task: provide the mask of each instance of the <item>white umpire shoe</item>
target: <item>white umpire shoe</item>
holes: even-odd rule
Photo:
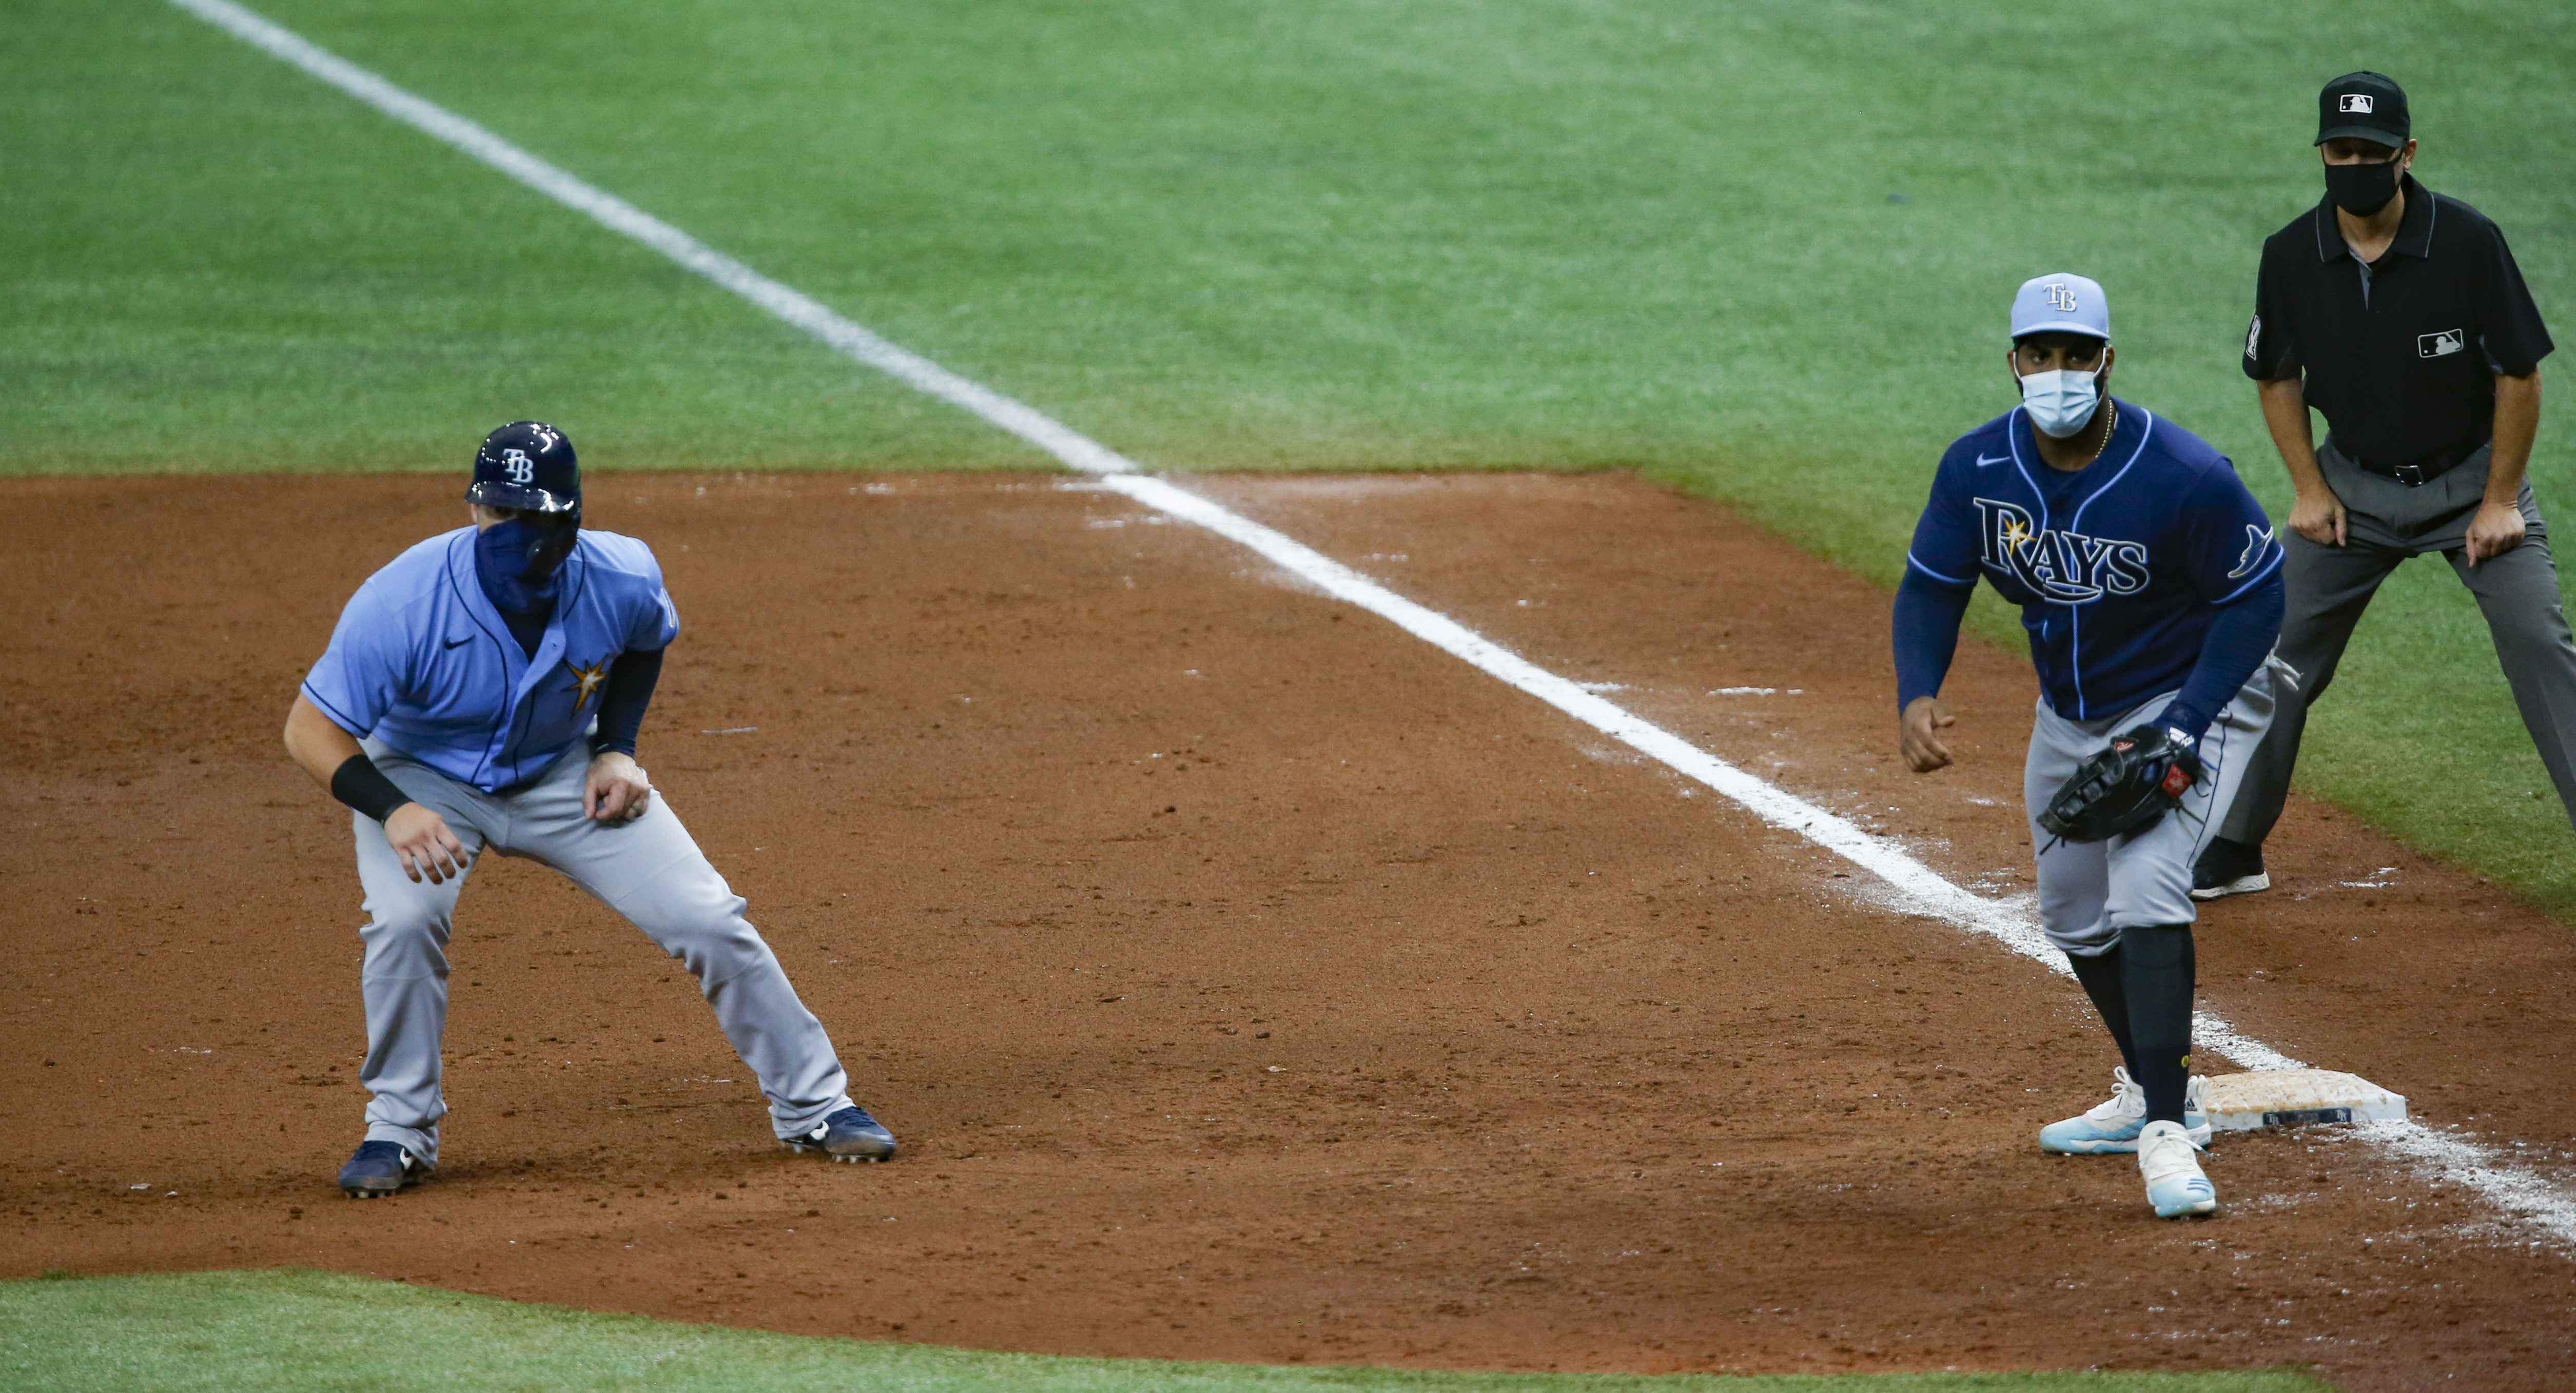
[[[2233,895],[2261,892],[2272,886],[2258,845],[2249,846],[2223,838],[2213,838],[2194,864],[2194,883],[2189,893],[2192,900],[2205,902]]]
[[[2179,1124],[2169,1121],[2149,1122],[2141,1131],[2136,1145],[2140,1170],[2146,1185],[2148,1200],[2158,1217],[2169,1219],[2211,1214],[2217,1210],[2216,1192],[2197,1159],[2200,1148]]]
[[[2083,1114],[2045,1126],[2038,1135],[2043,1150],[2066,1154],[2132,1153],[2138,1150],[2140,1133],[2147,1117],[2143,1088],[2131,1080],[2124,1067],[2114,1067],[2116,1085],[2110,1099]],[[2206,1146],[2212,1134],[2205,1110],[2206,1080],[2195,1075],[2188,1081],[2183,1129],[2194,1144]]]

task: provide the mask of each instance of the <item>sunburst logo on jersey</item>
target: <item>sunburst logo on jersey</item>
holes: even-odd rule
[[[586,704],[604,682],[611,660],[605,657],[589,667],[584,667],[577,664],[567,664],[578,680],[576,707]]]
[[[2026,546],[2032,539],[2033,533],[2026,521],[2019,519],[2013,519],[2006,522],[2003,532],[2005,542],[2016,549]]]

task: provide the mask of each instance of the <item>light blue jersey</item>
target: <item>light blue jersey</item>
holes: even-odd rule
[[[372,736],[424,765],[490,793],[534,779],[581,739],[594,716],[611,664],[624,652],[663,649],[679,632],[678,615],[648,546],[627,536],[585,529],[559,571],[556,608],[532,659],[526,654],[476,579],[474,527],[468,526],[418,543],[371,577],[347,603],[326,652],[303,683],[302,694],[353,736]]]

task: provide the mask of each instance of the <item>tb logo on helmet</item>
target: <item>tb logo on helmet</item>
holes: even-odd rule
[[[2079,308],[2073,288],[2063,283],[2050,283],[2045,289],[2050,308],[2065,313],[2073,313]]]
[[[509,480],[514,484],[525,485],[532,483],[534,475],[534,462],[523,450],[510,448],[502,451],[501,464]]]

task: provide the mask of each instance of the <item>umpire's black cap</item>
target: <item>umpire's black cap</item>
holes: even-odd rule
[[[2327,83],[2320,95],[2320,123],[2315,145],[2339,138],[2356,138],[2391,147],[2402,147],[2411,136],[2407,96],[2393,80],[2382,74],[2366,70],[2346,74]]]
[[[577,521],[582,496],[575,452],[568,438],[551,425],[534,421],[517,421],[496,429],[485,438],[475,456],[473,481],[465,496],[470,503],[550,514],[567,514]]]

